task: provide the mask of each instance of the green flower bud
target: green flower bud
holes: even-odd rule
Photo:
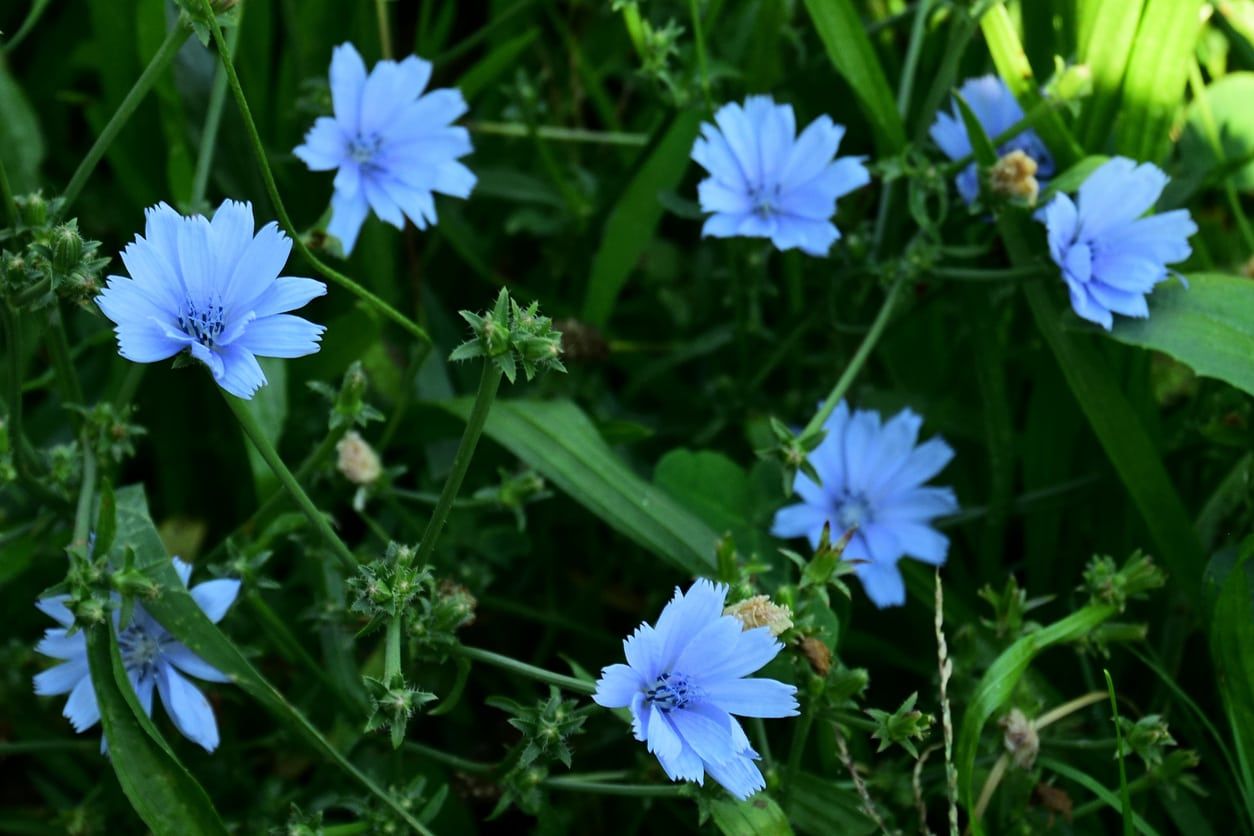
[[[81,262],[83,255],[83,240],[77,229],[77,221],[71,221],[53,228],[50,241],[52,253],[52,263],[54,268],[58,273],[67,274],[74,270]]]

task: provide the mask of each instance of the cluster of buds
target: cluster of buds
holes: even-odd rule
[[[479,314],[465,310],[459,312],[472,328],[473,336],[450,354],[450,360],[459,361],[480,357],[494,363],[512,384],[516,378],[520,364],[527,380],[532,380],[537,373],[547,370],[567,371],[561,361],[562,347],[562,334],[552,328],[552,320],[538,313],[538,302],[532,302],[526,309],[521,307],[502,289],[492,310]]]
[[[434,582],[429,568],[411,566],[416,551],[413,547],[392,542],[388,546],[384,558],[367,563],[359,567],[356,576],[348,580],[347,585],[354,598],[350,610],[368,617],[367,625],[361,630],[363,634],[371,632],[394,618],[403,617],[414,601],[430,589]]]
[[[420,598],[413,609],[407,622],[409,636],[419,651],[440,658],[444,657],[456,642],[456,633],[461,629],[474,623],[477,601],[465,586],[444,579],[426,595]]]
[[[995,194],[1008,199],[1015,203],[1029,207],[1034,206],[1039,194],[1040,186],[1036,177],[1038,165],[1034,159],[1021,150],[1016,149],[1002,156],[989,171],[988,180],[990,190]]]
[[[557,760],[567,767],[571,766],[572,752],[567,742],[569,738],[582,732],[587,714],[577,709],[577,700],[564,698],[556,687],[550,686],[550,697],[528,707],[504,698],[491,698],[488,703],[513,715],[507,722],[524,735],[517,765],[526,768],[534,764]]]
[[[409,720],[420,707],[438,698],[432,693],[410,687],[400,672],[384,679],[363,677],[371,700],[371,713],[365,726],[365,731],[371,732],[389,729],[393,748],[399,748],[404,739]]]
[[[549,498],[553,495],[547,488],[545,480],[533,470],[528,469],[516,474],[500,468],[499,472],[500,480],[498,484],[481,488],[474,493],[473,498],[479,501],[489,502],[514,513],[519,533],[526,530],[525,506],[529,503]]]
[[[994,631],[996,638],[1011,641],[1040,628],[1039,624],[1026,618],[1027,613],[1047,602],[1048,598],[1028,599],[1026,590],[1021,587],[1014,575],[1010,575],[1001,591],[996,590],[988,583],[978,592],[978,596],[992,607],[994,614],[992,619],[981,619],[983,624]]]
[[[109,259],[98,255],[101,242],[83,238],[74,219],[61,223],[54,223],[60,201],[49,202],[38,193],[16,197],[21,224],[17,229],[9,231],[5,249],[0,254],[0,291],[16,308],[37,309],[49,305],[58,297],[75,304],[85,304],[94,298],[100,290],[100,276]]]
[[[88,436],[92,441],[93,450],[100,460],[119,464],[136,453],[135,443],[139,437],[146,434],[146,429],[130,421],[136,409],[132,406],[117,406],[109,402],[100,402],[89,408],[75,405],[70,407],[83,416]]]
[[[1122,613],[1129,601],[1145,597],[1147,592],[1165,585],[1165,575],[1148,556],[1136,550],[1122,568],[1118,568],[1113,558],[1106,556],[1095,556],[1085,569],[1084,576],[1085,586],[1093,601],[1113,605]]]
[[[918,695],[917,691],[909,697],[892,713],[877,709],[866,709],[866,713],[872,718],[877,726],[870,736],[881,742],[877,751],[882,752],[894,744],[899,745],[917,760],[918,754],[914,741],[924,739],[935,720],[933,716],[914,709]]]
[[[368,379],[360,361],[354,361],[346,371],[339,389],[320,381],[311,381],[308,386],[332,404],[327,426],[332,432],[356,426],[363,427],[372,421],[382,420],[383,414],[364,400],[368,387]]]

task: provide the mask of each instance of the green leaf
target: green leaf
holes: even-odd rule
[[[719,831],[726,836],[771,836],[794,833],[787,819],[779,805],[763,791],[744,801],[738,801],[724,798],[711,802],[710,807],[711,816]]]
[[[19,194],[35,190],[39,184],[39,169],[44,157],[45,149],[41,130],[34,111],[22,90],[13,78],[4,64],[0,62],[0,161],[4,165],[14,193]]]
[[[1116,3],[1105,0],[1080,0],[1077,12],[1081,25],[1080,62],[1090,68],[1093,81],[1093,95],[1084,103],[1076,129],[1080,143],[1087,149],[1097,150],[1104,149],[1115,117],[1125,71],[1145,0],[1122,0]]]
[[[679,449],[667,453],[656,465],[653,478],[654,483],[692,511],[714,529],[721,532],[739,528],[745,523],[751,499],[751,487],[745,471],[729,458],[717,452]]]
[[[1034,75],[1005,5],[998,3],[981,18],[979,22],[998,72],[1020,103],[1025,113],[1031,113],[1044,102],[1039,83]],[[1072,164],[1083,155],[1082,150],[1067,128],[1057,110],[1049,109],[1036,125],[1036,130],[1052,153],[1058,166],[1064,168]]]
[[[813,834],[841,834],[845,836],[864,836],[876,831],[876,825],[862,810],[859,799],[851,789],[844,788],[832,781],[808,773],[800,772],[791,781],[787,810],[790,821],[801,831]]]
[[[172,635],[208,663],[217,669],[274,715],[304,737],[311,747],[343,769],[352,779],[398,814],[418,832],[428,833],[407,808],[356,767],[338,750],[272,685],[259,673],[226,635],[206,616],[181,582],[151,520],[142,486],[127,486],[116,493],[118,525],[115,551],[130,547],[134,550],[138,569],[160,586],[161,594],[154,599],[144,601],[144,608]]]
[[[1205,100],[1195,99],[1187,110],[1185,127],[1180,139],[1181,161],[1186,171],[1204,176],[1226,163],[1243,160],[1248,161],[1232,175],[1229,181],[1237,188],[1247,192],[1254,191],[1254,109],[1249,106],[1254,99],[1254,72],[1238,72],[1229,74],[1207,85]],[[1219,158],[1212,137],[1212,131],[1216,134],[1223,158]]]
[[[1176,281],[1160,286],[1149,297],[1150,317],[1144,320],[1119,318],[1111,332],[1112,337],[1127,344],[1163,352],[1188,365],[1198,374],[1222,380],[1250,394],[1254,394],[1254,283],[1248,279],[1218,274],[1193,274],[1188,276],[1188,288]]]
[[[1087,774],[1064,763],[1048,757],[1042,757],[1036,762],[1040,767],[1077,783],[1092,793],[1105,804],[1114,810],[1119,811],[1121,806],[1119,797]],[[1131,825],[1144,836],[1159,836],[1158,832],[1152,827],[1138,814],[1132,813]]]
[[[111,628],[96,626],[85,631],[89,670],[105,736],[109,746],[109,760],[127,797],[138,815],[157,836],[168,834],[227,834],[206,792],[182,765],[141,708],[120,657],[115,634]]]
[[[972,153],[977,162],[982,166],[987,167],[994,165],[998,159],[997,150],[988,136],[979,120],[961,95],[954,93],[954,99],[958,107],[972,147]]]
[[[969,811],[974,808],[973,786],[975,764],[982,732],[987,723],[1011,698],[1019,680],[1037,655],[1051,646],[1083,639],[1095,628],[1118,613],[1113,605],[1091,604],[1058,621],[1019,639],[1002,653],[989,667],[976,687],[962,719],[955,750],[955,764],[958,770],[960,799]],[[978,822],[972,821],[972,830],[977,833],[982,832]]]
[[[895,103],[895,95],[889,86],[878,58],[866,33],[861,19],[851,0],[805,0],[806,7],[834,67],[854,91],[860,108],[871,123],[875,136],[877,150],[882,157],[897,153],[905,144],[905,128]]]
[[[700,519],[679,505],[664,491],[645,482],[608,447],[584,412],[571,401],[498,400],[493,406],[486,423],[486,433],[613,528],[684,571],[694,575],[712,572],[717,533]],[[472,406],[469,398],[442,402],[440,406],[465,420]]]
[[[674,190],[687,166],[702,114],[695,109],[678,113],[664,129],[659,129],[656,140],[642,154],[640,164],[605,222],[600,245],[594,257],[581,318],[593,325],[603,327],[608,321],[617,298],[651,240],[664,212],[659,193]]]
[[[1249,820],[1254,824],[1254,578],[1254,565],[1252,541],[1246,540],[1236,563],[1222,579],[1217,579],[1218,591],[1210,622],[1210,645],[1225,713],[1232,729],[1234,748],[1241,773],[1235,777],[1241,784]]]
[[[244,401],[244,407],[256,420],[270,443],[277,449],[287,417],[287,363],[283,359],[260,357],[258,361],[269,383],[256,392],[252,399]],[[266,496],[278,488],[277,479],[264,459],[252,444],[246,444],[246,448],[257,496]]]
[[[1200,29],[1202,0],[1148,0],[1128,61],[1115,133],[1115,151],[1139,161],[1159,162],[1166,157],[1171,145],[1170,128],[1182,101],[1189,68]]]
[[[1124,395],[1109,368],[1088,337],[1064,332],[1057,307],[1043,283],[1024,283],[1023,290],[1037,326],[1049,346],[1071,390],[1145,522],[1175,586],[1190,596],[1200,589],[1199,569],[1204,558],[1198,536],[1157,450],[1135,410]],[[1035,263],[1035,249],[1029,241],[1025,215],[1004,213],[998,220],[1000,232],[1015,264],[1022,267]]]

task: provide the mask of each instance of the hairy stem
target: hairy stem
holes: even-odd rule
[[[227,86],[227,77],[224,68],[220,65],[215,72],[203,126],[193,179],[190,203],[193,211],[202,204],[206,197],[208,182],[216,150],[216,142],[226,98]],[[240,26],[245,4],[240,4],[238,8],[236,25],[227,36],[227,42],[233,53],[239,38]]]
[[[462,645],[458,647],[454,652],[468,659],[481,662],[548,684],[554,685],[573,692],[590,695],[596,692],[595,684],[540,668],[491,651]]]
[[[224,399],[250,441],[294,500],[347,571],[354,572],[357,566],[357,559],[335,532],[292,474],[241,399],[223,392]]]

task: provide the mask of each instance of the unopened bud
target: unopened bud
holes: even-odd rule
[[[1021,150],[1014,150],[999,159],[990,171],[989,180],[990,187],[994,193],[1022,201],[1029,205],[1035,204],[1039,191],[1039,184],[1035,176],[1038,169],[1037,162]]]
[[[799,650],[806,659],[814,673],[821,677],[826,677],[830,671],[832,654],[827,645],[816,637],[810,636],[802,639],[799,645]]]
[[[773,603],[767,595],[757,595],[736,603],[725,608],[724,615],[732,615],[740,620],[745,630],[767,626],[773,636],[778,636],[793,626],[790,608]]]
[[[358,485],[368,485],[373,483],[382,475],[382,466],[378,453],[355,431],[350,429],[336,445],[338,455],[337,468],[351,482]]]
[[[1028,718],[1016,707],[1001,719],[1000,724],[1004,730],[1003,742],[1015,765],[1022,769],[1031,769],[1039,752],[1039,738],[1034,722]]]
[[[47,221],[48,204],[42,194],[37,192],[17,197],[16,201],[23,224],[29,227],[40,227]]]

